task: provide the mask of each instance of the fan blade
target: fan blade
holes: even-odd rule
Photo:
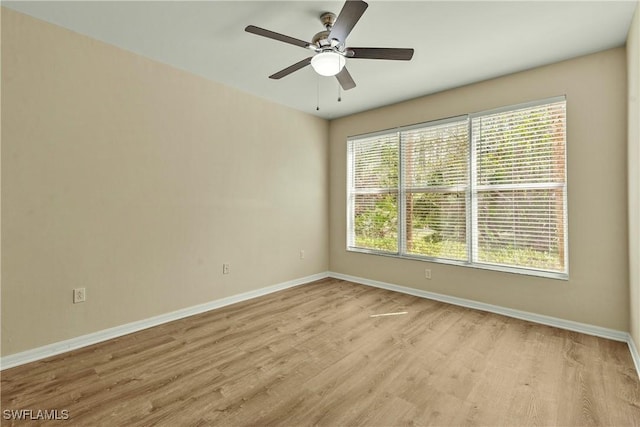
[[[309,48],[310,44],[308,42],[278,33],[258,27],[250,25],[245,28],[245,31],[251,33],[283,42],[305,48]]]
[[[346,67],[344,67],[336,76],[336,77],[344,91],[349,90],[357,86],[356,85],[356,84],[348,71]]]
[[[344,5],[331,30],[328,39],[337,39],[340,43],[344,43],[347,37],[350,33],[355,25],[364,13],[368,6],[366,2],[359,0],[347,0]]]
[[[309,57],[278,72],[268,77],[274,79],[279,79],[288,75],[302,68],[303,68],[311,63],[311,57]]]
[[[346,49],[348,58],[361,59],[372,59],[395,60],[411,60],[415,49],[407,48],[368,48],[350,47]]]

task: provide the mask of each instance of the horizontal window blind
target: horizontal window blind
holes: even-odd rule
[[[563,235],[564,213],[561,190],[550,190],[519,190],[483,191],[478,193],[477,242],[474,253],[478,262],[542,269],[564,272]]]
[[[398,252],[398,214],[399,172],[399,144],[398,135],[396,133],[360,139],[348,142],[349,180],[349,192],[350,224],[347,238],[349,247],[396,253]]]
[[[476,227],[473,244],[474,261],[510,266],[516,266],[561,272],[565,270],[566,190],[565,127],[566,123],[565,101],[474,117],[471,121],[474,138],[476,173],[474,185],[474,192],[477,203],[476,216],[472,219]]]
[[[347,249],[510,271],[564,278],[567,274],[566,103],[563,97],[540,102],[411,126],[373,135],[349,138],[348,143],[348,214]]]
[[[403,197],[405,210],[405,250],[407,254],[458,260],[465,260],[467,256],[467,240],[466,223],[469,155],[468,134],[468,119],[422,127],[402,132]]]

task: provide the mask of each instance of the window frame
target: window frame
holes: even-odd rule
[[[532,101],[440,119],[363,134],[348,136],[346,145],[347,161],[346,189],[347,193],[347,223],[346,250],[350,252],[437,263],[539,277],[562,280],[569,280],[568,200],[567,137],[568,132],[566,95]],[[518,186],[529,189],[560,188],[563,192],[563,225],[564,271],[554,271],[522,266],[513,266],[477,261],[477,254],[473,251],[477,246],[478,233],[477,226],[478,204],[477,200],[478,190],[477,179],[477,160],[475,135],[472,131],[473,120],[480,117],[550,104],[565,102],[564,131],[564,184],[537,183],[533,184],[506,184],[504,188]],[[404,173],[404,146],[401,133],[410,130],[456,122],[467,119],[468,131],[468,182],[464,189],[466,206],[466,245],[467,259],[463,261],[408,253],[406,246],[406,194],[414,192],[406,188]],[[398,185],[394,192],[397,196],[398,209],[397,242],[397,252],[392,252],[366,248],[360,248],[353,245],[354,232],[354,206],[353,197],[358,193],[353,191],[352,184],[353,177],[351,144],[357,140],[395,134],[398,146]]]

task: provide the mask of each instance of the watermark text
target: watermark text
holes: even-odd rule
[[[2,410],[2,419],[9,420],[38,420],[42,421],[61,420],[69,420],[69,411],[66,409],[53,409],[49,410],[45,409],[17,409],[13,410],[9,409]]]

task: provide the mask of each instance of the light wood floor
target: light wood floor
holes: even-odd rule
[[[1,400],[3,409],[68,409],[71,422],[58,421],[56,425],[165,426],[283,426],[510,425],[585,425],[614,426],[640,425],[640,384],[626,344],[333,279],[326,279],[160,326],[52,358],[1,372]],[[405,311],[404,315],[374,317],[370,315]]]

